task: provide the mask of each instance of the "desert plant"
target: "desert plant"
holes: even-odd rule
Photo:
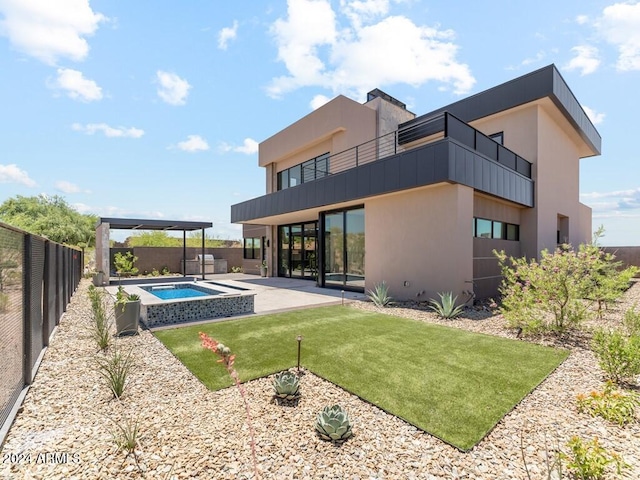
[[[385,281],[383,281],[376,285],[373,290],[369,290],[367,294],[368,298],[373,302],[375,306],[383,308],[393,304],[392,298],[388,293],[388,287]]]
[[[348,439],[352,434],[352,428],[348,413],[339,405],[327,406],[317,415],[315,425],[315,430],[322,439],[337,443],[341,443]]]
[[[460,315],[463,311],[463,305],[456,306],[457,296],[453,297],[453,292],[446,292],[444,293],[438,293],[440,300],[430,299],[430,308],[440,317],[444,319],[453,319]]]
[[[589,395],[579,394],[577,397],[578,410],[593,416],[598,416],[622,426],[634,421],[635,417],[636,408],[640,403],[640,397],[635,392],[622,392],[614,389],[614,384],[608,381],[602,392],[592,391]]]
[[[132,252],[128,251],[126,253],[118,252],[115,255],[114,259],[114,263],[116,270],[120,276],[125,276],[136,275],[139,271],[137,267],[133,266],[138,259],[138,257],[134,256]]]
[[[96,357],[96,362],[100,375],[105,379],[108,386],[115,398],[119,399],[122,395],[127,382],[128,376],[133,366],[132,348],[125,354],[121,352],[118,348],[115,348],[104,357]]]
[[[234,273],[241,273],[243,272],[243,268],[239,266],[232,266],[231,268],[231,272]]]
[[[625,312],[623,319],[623,325],[627,332],[631,336],[640,336],[640,312],[636,311],[636,306],[634,303],[634,306],[627,310]]]
[[[110,321],[110,317],[107,313],[107,309],[105,305],[106,297],[103,289],[98,289],[94,286],[90,284],[88,292],[92,308],[93,318],[90,328],[91,336],[98,346],[100,350],[105,350],[111,345]]]
[[[250,409],[245,390],[242,385],[238,374],[234,366],[235,358],[235,354],[232,354],[230,349],[223,344],[214,339],[210,338],[206,333],[199,332],[199,336],[203,347],[211,351],[219,357],[218,363],[222,363],[225,367],[229,375],[234,382],[243,400],[247,419],[247,423],[251,440],[251,447],[255,478],[259,478],[256,450],[255,434]]]
[[[634,335],[628,336],[617,330],[608,331],[608,330],[599,329],[594,333],[592,343],[592,349],[598,359],[600,367],[604,370],[607,379],[619,384],[634,377],[640,373],[640,335]]]
[[[620,475],[623,469],[627,466],[620,455],[608,452],[605,448],[600,445],[597,436],[589,442],[583,441],[580,437],[574,436],[568,441],[569,453],[562,453],[561,455],[566,464],[567,468],[571,473],[573,478],[581,480],[598,480],[603,478],[609,469],[610,465],[614,467],[617,474]]]
[[[554,445],[550,448],[548,441],[546,431],[544,437],[544,479],[549,480],[559,480],[563,478],[562,459],[560,452],[560,445],[556,435],[554,438]],[[526,455],[528,450],[525,446],[524,435],[525,437],[524,430],[520,432],[520,451],[526,475],[528,480],[533,480]],[[533,478],[539,478],[537,475]]]
[[[288,371],[283,371],[274,376],[272,385],[274,390],[274,396],[284,400],[294,400],[300,397],[300,385],[298,376],[292,372]]]

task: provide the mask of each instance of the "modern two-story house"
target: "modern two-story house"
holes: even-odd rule
[[[555,66],[551,65],[418,117],[401,102],[378,90],[370,92],[364,105],[341,95],[259,144],[259,165],[266,170],[266,195],[231,206],[231,222],[244,224],[247,264],[267,261],[270,276],[307,278],[320,286],[367,291],[385,280],[393,297],[400,299],[427,299],[447,290],[462,297],[472,290],[478,298],[496,295],[501,276],[493,252],[494,248],[515,256],[537,257],[542,249],[553,249],[560,243],[576,244],[591,241],[591,209],[579,202],[579,159],[600,154],[602,139]]]

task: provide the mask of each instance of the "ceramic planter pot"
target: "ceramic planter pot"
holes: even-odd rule
[[[105,283],[105,276],[104,272],[98,272],[93,275],[92,281],[94,286],[103,286]]]
[[[116,335],[132,335],[137,333],[139,324],[140,310],[140,300],[128,301],[123,304],[115,304]]]

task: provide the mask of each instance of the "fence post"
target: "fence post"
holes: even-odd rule
[[[31,319],[32,315],[31,308],[32,294],[31,277],[32,257],[31,253],[32,242],[32,238],[30,234],[24,235],[23,260],[23,267],[22,271],[23,283],[23,378],[24,385],[30,385],[32,382],[31,347],[32,336],[31,327]]]

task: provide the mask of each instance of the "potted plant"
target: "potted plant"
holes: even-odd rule
[[[100,271],[93,273],[92,280],[94,286],[102,286],[106,283],[105,280],[105,276],[104,272]]]
[[[268,268],[266,260],[263,260],[260,269],[261,277],[267,277]]]
[[[116,331],[116,335],[121,336],[119,335],[127,334],[132,335],[137,334],[140,314],[140,295],[127,293],[122,286],[119,286],[116,295],[115,309]]]

